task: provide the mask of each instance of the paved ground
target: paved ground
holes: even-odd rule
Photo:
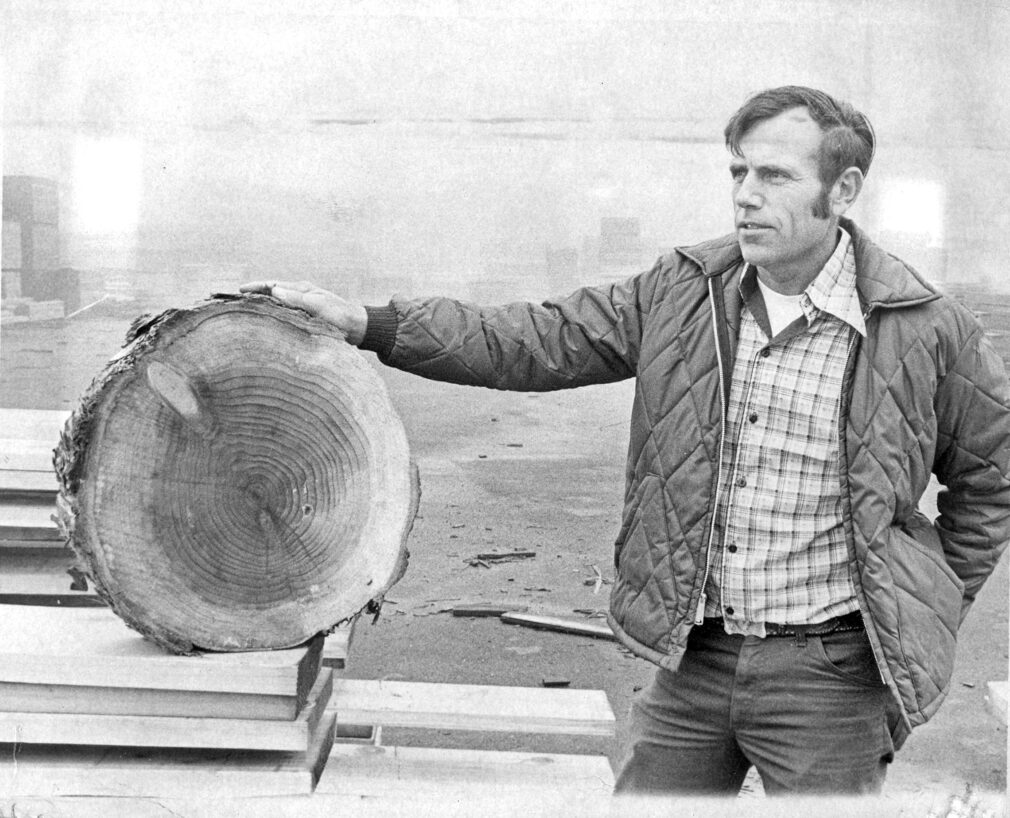
[[[545,677],[564,677],[575,687],[605,689],[619,720],[618,741],[557,739],[536,742],[543,749],[607,752],[615,762],[631,696],[651,676],[651,667],[610,642],[508,626],[496,620],[454,618],[447,610],[456,603],[501,601],[525,604],[533,611],[576,617],[606,608],[607,589],[585,584],[598,570],[606,578],[612,576],[611,545],[619,523],[631,388],[630,383],[541,396],[439,385],[383,369],[392,399],[403,417],[422,476],[422,501],[410,541],[411,559],[407,574],[392,592],[377,622],[359,622],[349,673],[361,677],[539,686]],[[1007,677],[1008,572],[1006,559],[983,591],[962,632],[957,667],[949,699],[933,721],[915,732],[891,769],[886,791],[955,794],[969,787],[990,792],[1005,791],[1007,732],[985,709],[985,683]],[[70,408],[93,375],[117,349],[132,312],[56,325],[12,325],[0,333],[0,404],[24,408]],[[510,549],[534,550],[537,557],[483,568],[467,562],[478,552]],[[439,743],[519,749],[528,743],[520,738],[437,736]],[[429,744],[433,736],[401,731],[386,740]]]

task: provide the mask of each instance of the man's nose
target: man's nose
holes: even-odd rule
[[[757,182],[752,174],[746,174],[742,179],[736,183],[733,196],[735,205],[741,208],[752,208],[759,207],[761,203],[761,193]]]

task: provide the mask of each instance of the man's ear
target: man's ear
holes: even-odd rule
[[[832,187],[829,197],[831,212],[836,217],[841,217],[853,205],[862,189],[864,177],[859,168],[852,166],[843,171]]]

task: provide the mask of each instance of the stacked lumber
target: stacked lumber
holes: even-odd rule
[[[140,815],[152,802],[179,815],[215,814],[205,810],[227,796],[232,814],[278,814],[270,810],[292,809],[292,814],[319,814],[366,799],[380,799],[389,806],[500,795],[569,801],[574,798],[608,799],[614,780],[606,756],[380,745],[380,727],[612,737],[615,720],[604,692],[344,679],[326,662],[320,638],[296,649],[178,656],[137,635],[106,609],[0,606],[0,745],[0,813],[11,804],[41,799],[50,807],[94,806],[98,814]],[[332,643],[329,660],[344,660]]]
[[[128,629],[109,609],[0,606],[0,621],[4,622],[0,651],[0,792],[46,797],[70,795],[166,795],[215,791],[223,779],[246,792],[276,795],[312,792],[332,744],[334,715],[326,710],[333,690],[333,669],[322,664],[322,638],[287,650],[182,657],[167,652]]]
[[[58,486],[53,464],[53,452],[69,413],[64,411],[0,409],[0,604],[42,604],[65,605],[101,604],[94,592],[76,573],[74,556],[64,543],[55,521]]]

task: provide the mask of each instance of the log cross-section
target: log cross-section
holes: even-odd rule
[[[403,427],[375,370],[327,324],[262,296],[221,297],[136,322],[127,345],[96,378],[69,419],[55,454],[60,527],[101,596],[132,627],[171,650],[256,650],[294,646],[344,621],[380,599],[406,568],[406,538],[416,512],[419,490]]]

